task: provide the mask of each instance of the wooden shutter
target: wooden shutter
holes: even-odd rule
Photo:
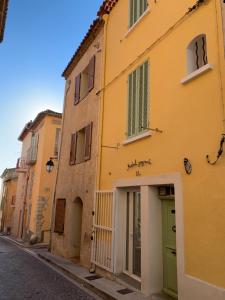
[[[78,104],[80,99],[80,90],[81,78],[81,74],[79,74],[75,79],[75,95],[74,104]]]
[[[70,165],[74,165],[76,161],[76,149],[77,137],[77,133],[73,134],[71,136],[71,140],[70,155]]]
[[[60,128],[56,128],[55,140],[54,151],[54,156],[57,156],[58,158],[60,144],[60,140],[61,130]]]
[[[56,202],[55,220],[55,223],[54,232],[62,234],[64,231],[65,214],[66,200],[67,199],[57,199]]]
[[[94,87],[95,71],[95,56],[93,56],[90,61],[88,67],[88,91],[90,92]]]
[[[89,160],[91,157],[91,150],[92,134],[92,123],[90,123],[87,127],[86,125],[85,132],[85,147],[84,156],[84,160]]]

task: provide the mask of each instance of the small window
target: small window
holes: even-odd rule
[[[132,27],[142,15],[147,9],[148,5],[148,4],[147,0],[130,0],[130,12],[129,23],[129,27]]]
[[[202,34],[193,39],[190,43],[187,48],[187,63],[188,73],[191,73],[199,69],[208,63],[207,52],[206,34]]]
[[[16,196],[14,194],[11,199],[11,205],[14,206],[16,202]]]
[[[93,56],[89,62],[89,63],[85,69],[75,78],[75,97],[74,104],[78,104],[82,99],[86,97],[89,92],[94,88],[95,66],[95,56]]]
[[[129,75],[128,82],[128,138],[139,134],[148,129],[148,60],[144,64],[139,67]]]
[[[89,125],[83,128],[77,132],[73,134],[72,133],[71,140],[70,161],[70,165],[78,164],[88,160],[91,158],[91,151],[92,131],[92,123],[89,124]]]
[[[55,219],[54,233],[55,232],[61,234],[64,232],[65,213],[66,203],[66,199],[57,199],[56,202]]]

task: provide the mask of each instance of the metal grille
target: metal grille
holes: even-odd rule
[[[95,194],[95,203],[93,223],[93,232],[92,255],[92,262],[101,267],[112,272],[113,272],[114,239],[114,193],[111,191],[97,191]]]

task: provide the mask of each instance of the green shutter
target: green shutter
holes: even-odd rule
[[[132,134],[132,99],[133,95],[132,93],[133,89],[132,84],[133,83],[132,78],[132,74],[129,75],[128,84],[128,136],[131,136]]]
[[[144,73],[144,81],[143,88],[144,86],[143,99],[143,127],[145,128],[149,127],[148,124],[148,81],[149,83],[148,76],[148,61],[144,63],[143,71]]]
[[[139,67],[129,75],[128,82],[128,137],[134,136],[144,131],[148,128],[148,62],[146,62]]]
[[[129,18],[129,25],[130,27],[136,23],[136,22],[146,10],[147,8],[147,0],[130,0]]]

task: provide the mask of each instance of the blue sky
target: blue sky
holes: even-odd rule
[[[0,46],[0,106],[1,110],[0,137],[0,174],[7,167],[14,167],[17,159],[20,156],[21,146],[17,139],[26,122],[34,118],[39,111],[46,109],[52,109],[57,111],[61,111],[63,106],[64,80],[61,76],[62,72],[71,58],[87,31],[90,25],[95,17],[102,0],[10,0],[4,39]]]

